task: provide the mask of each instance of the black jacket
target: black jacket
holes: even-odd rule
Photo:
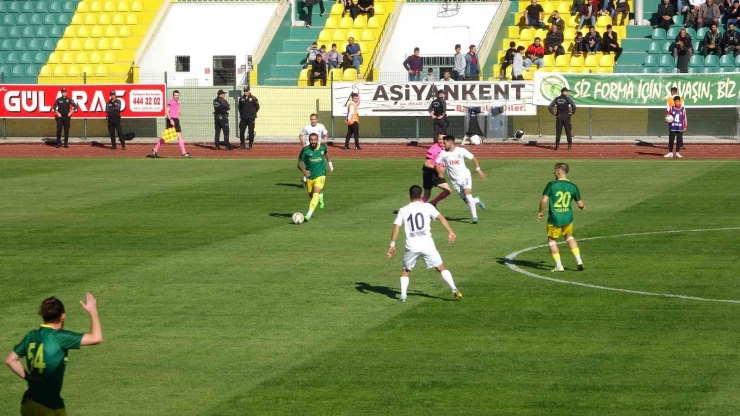
[[[56,111],[60,113],[62,117],[68,117],[72,108],[77,109],[77,105],[71,98],[67,97],[59,97],[55,102],[53,108],[52,106],[52,111]]]
[[[121,103],[118,99],[111,101],[110,99],[106,104],[106,110],[107,117],[109,121],[120,121],[121,117]]]
[[[561,32],[553,33],[552,31],[548,31],[548,32],[545,39],[545,45],[546,49],[555,46],[561,46],[563,42],[564,38],[562,33]]]
[[[219,97],[216,97],[213,101],[214,111],[214,115],[224,115],[228,116],[228,111],[230,110],[230,106],[228,102],[226,100]]]
[[[433,113],[435,117],[443,116],[446,112],[446,103],[444,99],[439,97],[434,99],[430,105],[428,109],[429,112]]]
[[[723,36],[722,41],[722,46],[726,48],[734,46],[740,46],[740,34],[736,31],[726,31]]]
[[[570,97],[562,94],[552,101],[548,108],[552,114],[554,108],[557,107],[557,110],[554,114],[558,117],[569,117],[576,112],[576,106]]]
[[[594,31],[593,34],[589,32],[584,35],[584,45],[588,44],[591,40],[595,41],[595,45],[600,45],[601,43],[601,37],[598,32]]]
[[[250,94],[248,97],[243,95],[239,100],[238,104],[238,108],[239,112],[241,118],[257,118],[257,112],[259,111],[260,107],[258,100],[255,96]]]

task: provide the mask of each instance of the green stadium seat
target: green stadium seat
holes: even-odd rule
[[[52,13],[61,13],[63,10],[63,2],[59,1],[55,1],[49,4],[49,12]]]
[[[662,46],[662,42],[658,41],[654,41],[649,44],[648,51],[649,54],[661,54],[663,53]]]
[[[702,73],[709,74],[716,73],[720,72],[718,68],[719,67],[704,67],[702,71]]]
[[[729,55],[723,55],[720,59],[719,63],[720,67],[734,67],[734,60],[733,56]]]
[[[43,44],[43,48],[41,48],[45,51],[54,51],[56,47],[57,42],[56,39],[46,39]]]
[[[22,33],[22,37],[25,38],[35,38],[36,36],[36,31],[35,27],[31,26],[28,26],[23,28]]]
[[[686,28],[687,32],[692,39],[697,39],[697,35],[696,30],[692,27],[688,27],[690,28]]]
[[[684,16],[679,14],[680,15],[674,15],[673,18],[674,24],[675,26],[679,26],[679,30],[682,25],[683,27],[684,20]]]
[[[740,56],[739,56],[734,59],[735,65],[735,67],[740,67]]]
[[[24,0],[22,9],[24,13],[32,13],[35,11],[38,1],[25,1]]]
[[[75,13],[77,6],[77,2],[73,1],[66,1],[63,7],[63,11],[67,13]]]
[[[653,30],[651,38],[654,40],[665,40],[666,38],[666,32],[663,28],[658,28]]]
[[[58,17],[57,24],[66,26],[70,24],[71,22],[71,15],[69,14],[63,13],[58,15]]]
[[[35,32],[35,37],[38,38],[48,38],[50,33],[50,30],[48,26],[37,26]]]
[[[48,58],[48,54],[45,52],[37,52],[34,56],[34,63],[39,64],[44,64],[47,62]]]
[[[694,53],[699,53],[701,48],[701,41],[697,41],[699,40],[693,42],[692,46],[694,50]]]
[[[35,39],[31,39],[28,45],[28,50],[31,51],[39,51],[43,49],[43,41],[42,39],[34,38]]]
[[[656,55],[647,55],[644,62],[644,66],[647,67],[657,67],[659,64],[659,57]]]
[[[0,73],[8,75],[10,74],[10,67],[6,66],[7,65],[4,65],[0,66]]]
[[[704,58],[698,54],[694,54],[691,58],[689,65],[691,67],[703,67],[704,65]]]
[[[675,39],[678,35],[680,31],[681,28],[677,27],[672,27],[670,28],[669,28],[666,35],[666,39]]]
[[[696,34],[697,35],[696,39],[704,39],[705,35],[709,30],[709,28],[705,26],[699,29]],[[693,37],[692,38],[693,40]]]
[[[658,68],[656,67],[643,67],[641,72],[647,74],[653,74],[658,72]]]
[[[7,51],[12,51],[13,49],[13,41],[10,39],[4,39],[0,45],[0,50]]]
[[[22,37],[23,31],[24,30],[20,27],[16,26],[15,27],[11,27],[8,36],[10,38],[18,38]]]
[[[49,3],[51,2],[43,1],[39,1],[36,6],[35,11],[37,13],[44,13],[44,14],[49,12]]]
[[[44,14],[37,13],[39,14],[33,14],[31,17],[30,23],[33,25],[40,25],[44,24],[44,20],[45,16]]]
[[[13,52],[9,53],[6,59],[6,63],[11,64],[15,64],[19,63],[21,58],[21,54],[17,52]]]
[[[700,73],[702,73],[704,68],[702,67],[690,67],[689,69],[689,73],[695,74]]]
[[[660,67],[658,72],[661,73],[674,73],[678,70],[677,69],[673,67],[669,67],[665,66],[667,67]]]
[[[17,17],[17,15],[13,14],[6,14],[3,18],[2,24],[10,27],[15,26]]]
[[[659,65],[662,67],[671,67],[675,68],[676,64],[674,59],[672,55],[661,55]]]
[[[672,41],[666,41],[668,42],[664,42],[662,50],[663,53],[672,53],[672,50],[674,42]]]
[[[4,52],[0,52],[0,64],[5,62],[7,57],[8,53]]]
[[[55,26],[51,28],[50,32],[49,37],[54,38],[59,38],[63,37],[64,27],[60,26]]]
[[[24,51],[28,49],[28,41],[24,39],[18,39],[17,41],[16,39],[14,46],[14,50],[19,51]]]
[[[35,76],[39,75],[40,69],[39,65],[30,65],[26,67],[26,75]]]
[[[737,69],[733,67],[721,67],[720,70],[720,72],[725,73],[732,73],[737,71]]]
[[[56,25],[58,20],[58,15],[56,14],[46,14],[44,18],[44,24],[47,25]]]
[[[16,23],[17,25],[21,25],[26,26],[31,24],[31,15],[27,14],[19,14]]]
[[[22,13],[23,9],[23,3],[25,2],[19,1],[14,1],[12,2],[11,2],[8,8],[8,13]]]
[[[8,37],[9,35],[9,30],[8,28],[4,26],[0,26],[0,39],[4,39]]]
[[[16,75],[16,76],[20,75],[24,75],[25,73],[24,67],[20,65],[16,65],[14,66],[13,66],[11,71],[12,75]]]
[[[705,68],[706,67],[718,67],[719,65],[719,57],[715,55],[711,54],[707,56],[706,57],[704,63]]]
[[[21,55],[20,62],[23,64],[32,64],[34,61],[34,53],[30,52],[25,52]]]
[[[6,13],[7,11],[7,5],[8,3],[4,1],[0,1],[0,14]]]

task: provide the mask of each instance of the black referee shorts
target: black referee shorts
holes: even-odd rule
[[[170,128],[174,126],[176,132],[181,132],[181,128],[179,118],[173,118],[171,119],[166,119],[166,128]]]
[[[423,174],[423,189],[427,190],[431,190],[432,188],[441,184],[446,183],[445,178],[440,178],[436,170],[423,166],[422,170]]]

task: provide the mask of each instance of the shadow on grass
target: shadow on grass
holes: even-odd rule
[[[552,268],[552,266],[543,261],[534,261],[513,259],[503,258],[497,258],[496,261],[500,264],[505,266],[510,264],[515,265],[521,267],[535,269],[544,270],[548,270]]]
[[[269,216],[277,218],[291,218],[293,214],[291,213],[278,213],[272,212],[274,213],[269,213]]]
[[[373,293],[384,295],[391,299],[396,300],[400,297],[400,291],[386,286],[377,286],[371,285],[365,282],[356,282],[355,285],[356,285],[355,289],[362,294]],[[448,299],[427,294],[417,291],[412,290],[407,292],[407,296],[411,297],[414,296],[422,297],[432,299],[436,299],[444,301],[455,301],[452,299]]]
[[[276,183],[275,186],[281,186],[299,188],[303,188],[303,186],[299,184],[291,183]]]

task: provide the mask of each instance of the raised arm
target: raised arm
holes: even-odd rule
[[[81,306],[87,311],[90,316],[91,324],[91,328],[90,332],[83,335],[81,342],[82,347],[83,346],[100,344],[103,340],[102,329],[97,310],[96,299],[89,291],[86,295],[86,302],[80,301]]]

